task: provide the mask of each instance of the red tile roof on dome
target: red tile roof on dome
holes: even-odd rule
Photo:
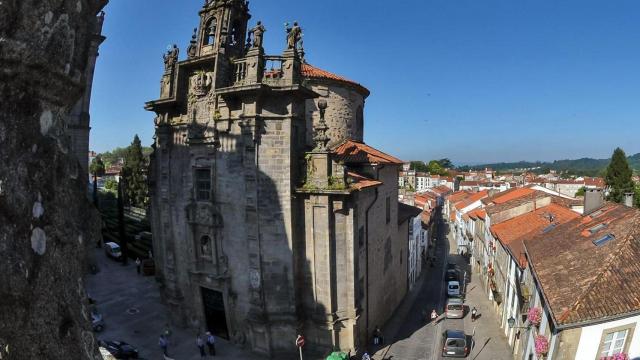
[[[337,160],[347,163],[360,163],[383,164],[389,164],[402,165],[403,161],[384,153],[365,144],[354,140],[346,140],[334,149],[333,151],[336,156]]]
[[[357,87],[364,91],[367,95],[371,92],[359,83],[358,83],[341,76],[335,74],[318,68],[313,66],[306,63],[302,63],[301,72],[304,77],[312,79],[325,79],[334,80],[347,83]]]

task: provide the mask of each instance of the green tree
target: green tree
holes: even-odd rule
[[[636,184],[635,189],[635,206],[639,208],[640,208],[640,184]]]
[[[411,161],[410,164],[410,169],[414,170],[417,172],[428,172],[429,170],[426,164],[422,161]]]
[[[442,168],[446,169],[450,169],[454,168],[453,163],[447,158],[442,159],[438,160],[438,162]]]
[[[431,160],[428,165],[428,169],[431,174],[436,175],[440,175],[446,172],[445,171],[445,170],[437,160]]]
[[[96,207],[98,206],[98,200],[97,181],[97,177],[102,177],[105,173],[105,166],[102,160],[100,155],[97,155],[92,161],[90,165],[90,172],[93,176],[93,200]]]
[[[585,196],[586,191],[586,187],[582,187],[575,193],[575,197],[581,196]]]
[[[632,178],[632,171],[629,165],[624,151],[620,148],[616,148],[612,156],[611,161],[607,169],[605,177],[606,184],[609,188],[609,200],[621,203],[624,198],[624,194],[628,192],[633,192],[635,188]]]
[[[140,140],[137,134],[135,136],[132,143],[129,147],[124,159],[124,163],[122,171],[122,181],[124,181],[124,194],[131,205],[139,207],[145,207],[148,200],[148,190],[146,177],[147,171],[147,162],[143,154]]]
[[[117,182],[115,179],[109,179],[105,181],[105,189],[109,190],[110,191],[116,192],[117,190],[118,183]]]

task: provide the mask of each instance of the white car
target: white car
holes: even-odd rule
[[[105,252],[108,256],[116,259],[120,259],[122,255],[121,249],[118,244],[117,244],[113,242],[108,242],[104,244],[104,246]]]
[[[449,281],[447,285],[447,295],[450,297],[459,297],[461,293],[460,292],[460,285],[458,281]]]

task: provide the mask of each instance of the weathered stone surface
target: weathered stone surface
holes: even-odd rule
[[[84,77],[89,47],[97,13],[107,1],[87,0],[2,0],[0,4],[0,255],[0,359],[97,359],[99,355],[90,324],[82,277],[86,270],[85,246],[93,241],[81,243],[77,239],[95,239],[99,234],[99,218],[86,199],[84,181],[77,161],[70,152],[66,118],[71,107],[84,91]]]

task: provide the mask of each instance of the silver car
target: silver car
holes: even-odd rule
[[[462,299],[458,298],[448,298],[445,309],[445,314],[446,318],[452,318],[459,319],[464,317],[464,303]]]

